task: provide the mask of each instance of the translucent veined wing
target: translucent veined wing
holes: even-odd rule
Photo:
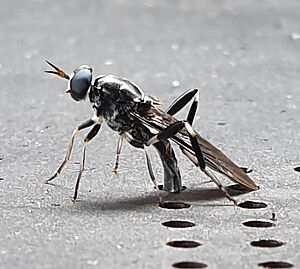
[[[205,163],[208,167],[217,172],[224,175],[234,182],[252,190],[254,190],[258,188],[254,182],[245,172],[218,149],[202,137],[195,131],[198,142],[202,151]],[[177,121],[177,119],[156,107],[152,106],[148,106],[141,104],[140,109],[136,112],[132,112],[133,117],[134,116],[150,129],[154,129],[158,131],[162,130],[173,123]],[[183,153],[197,166],[199,166],[197,159],[189,138],[188,132],[184,129],[170,139],[178,144]]]

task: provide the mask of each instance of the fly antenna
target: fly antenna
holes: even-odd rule
[[[62,70],[58,68],[58,67],[46,60],[45,61],[46,63],[50,65],[50,66],[56,70],[57,71],[49,70],[44,71],[47,73],[54,74],[60,77],[68,80],[70,79],[69,75],[68,75]]]

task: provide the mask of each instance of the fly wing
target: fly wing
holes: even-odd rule
[[[227,157],[227,156],[197,133],[196,132],[196,137],[202,151],[204,159],[206,165],[213,170],[226,176],[231,180],[236,183],[238,183],[247,188],[254,190],[258,188],[254,182],[243,170]],[[199,166],[195,153],[188,139],[185,134],[181,134],[171,139],[175,142],[180,145],[180,148],[185,155],[197,166]]]
[[[206,140],[200,136],[196,131],[195,133],[199,144],[203,154],[206,165],[213,170],[224,175],[234,182],[252,190],[254,190],[258,188],[254,182],[245,172],[218,149]],[[171,124],[176,122],[177,119],[155,107],[148,107],[149,109],[145,109],[146,113],[131,113],[140,121],[150,128],[157,130],[158,132],[162,130]],[[171,138],[174,142],[178,144],[183,153],[197,166],[199,166],[196,156],[190,141],[189,136],[185,128],[177,134]]]

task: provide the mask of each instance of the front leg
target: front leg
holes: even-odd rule
[[[55,173],[48,179],[45,182],[46,185],[61,173],[65,165],[66,165],[70,158],[73,147],[75,137],[78,132],[95,124],[96,123],[101,124],[103,120],[103,118],[96,115],[96,112],[95,115],[91,118],[83,122],[78,126],[75,128],[73,132],[64,158],[62,162]]]
[[[55,173],[48,179],[44,182],[47,184],[60,174],[64,167],[66,165],[70,158],[73,147],[74,141],[76,135],[79,131],[91,126],[95,124],[95,122],[92,118],[83,122],[77,127],[75,128],[73,132],[64,158],[62,162]]]
[[[77,198],[79,185],[82,174],[84,170],[86,153],[86,149],[87,145],[98,133],[100,129],[101,125],[101,123],[99,123],[95,125],[90,132],[89,132],[84,140],[84,145],[83,149],[82,158],[80,164],[80,169],[77,177],[74,194],[73,198],[71,199],[73,203],[74,202],[75,202]]]

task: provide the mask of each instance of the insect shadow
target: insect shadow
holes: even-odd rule
[[[87,200],[83,200],[79,202],[76,206],[80,209],[87,210],[128,210],[128,211],[137,209],[158,204],[157,197],[153,194],[149,194],[142,197],[125,198],[121,198],[113,201],[101,200],[93,201]],[[163,192],[162,195],[165,201],[182,201],[186,202],[213,201],[217,200],[224,199],[224,193],[220,190],[216,188],[197,188],[195,189],[186,189],[185,191],[178,194]],[[232,196],[238,196],[252,191],[251,190],[237,191],[227,188],[228,193]],[[231,204],[226,205],[222,204],[216,204],[212,206],[234,206]],[[206,206],[204,203],[202,206]]]

